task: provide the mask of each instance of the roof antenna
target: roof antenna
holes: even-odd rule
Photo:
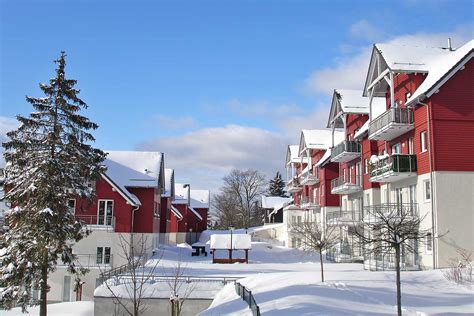
[[[453,51],[451,39],[449,36],[448,41],[448,47],[449,51]]]

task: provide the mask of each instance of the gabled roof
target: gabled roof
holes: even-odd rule
[[[174,169],[165,168],[165,186],[163,192],[162,197],[169,197],[173,198],[174,196]]]
[[[440,68],[445,69],[444,73],[449,70],[441,64],[444,61],[452,65],[464,57],[469,50],[472,50],[472,40],[459,49],[451,50],[447,48],[409,45],[389,44],[375,44],[373,48],[365,84],[364,89],[364,96],[368,95],[367,89],[370,84],[387,69],[393,72],[400,73],[419,73],[442,72]],[[388,84],[385,80],[381,80],[374,93],[374,96],[384,96],[387,89]],[[457,55],[456,51],[461,50],[465,52]],[[439,78],[439,75],[434,76]]]
[[[473,48],[474,50],[474,40],[471,40],[459,48],[431,61],[429,64],[430,68],[427,77],[410,98],[407,100],[406,105],[409,105],[419,98],[423,96],[429,97],[438,90],[441,85],[442,85],[467,63],[474,55]]]
[[[202,217],[193,207],[189,207],[190,210],[193,214],[194,215],[201,221],[204,219]]]
[[[298,151],[300,153],[307,149],[325,150],[329,149],[332,145],[332,130],[314,130],[302,130],[300,139],[300,143]],[[344,139],[344,133],[340,131],[334,131],[334,144],[338,144],[340,142]]]
[[[328,121],[327,128],[331,128],[331,125],[334,120],[335,128],[343,128],[344,126],[341,116],[343,114],[369,114],[369,98],[363,96],[363,90],[335,89],[333,95],[329,117]],[[372,107],[381,107],[385,110],[385,98],[373,98],[372,103]]]
[[[190,189],[190,208],[210,208],[210,190],[204,190]],[[172,203],[175,204],[188,204],[188,188],[183,186],[185,185],[180,183],[175,183],[175,197]]]
[[[180,220],[183,219],[183,215],[181,213],[177,208],[172,205],[171,204],[171,209],[170,209],[171,211],[175,216],[176,217]]]
[[[158,152],[121,151],[109,151],[104,163],[108,170],[103,174],[103,178],[117,190],[131,205],[138,206],[140,202],[137,197],[127,190],[127,188],[163,188],[164,184],[163,174],[164,164],[163,154]]]
[[[287,165],[291,163],[296,163],[300,162],[299,151],[298,152],[299,146],[297,145],[290,145],[287,147],[286,164]]]
[[[319,167],[325,165],[327,161],[328,163],[330,156],[331,158],[331,153],[332,149],[330,147],[324,154],[321,158],[316,164],[316,167]]]

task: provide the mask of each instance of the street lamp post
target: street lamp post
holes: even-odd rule
[[[234,226],[231,225],[229,228],[230,232],[230,245],[229,254],[229,258],[232,264],[232,260],[233,244],[232,246],[233,240],[233,234]]]

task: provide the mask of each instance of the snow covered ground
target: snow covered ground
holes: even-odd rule
[[[238,281],[251,290],[263,315],[313,315],[317,314],[330,315],[393,315],[396,311],[395,273],[391,271],[370,272],[363,270],[362,264],[325,263],[325,283],[320,283],[319,257],[298,250],[254,242],[250,257],[250,264],[212,264],[210,257],[191,257],[191,249],[187,247],[164,247],[159,264],[160,270],[170,273],[176,264],[176,260],[181,260],[186,269],[185,275],[200,276],[237,276],[246,277]],[[402,272],[402,300],[406,315],[419,315],[474,314],[474,293],[473,288],[448,282],[444,279],[441,271],[427,271]],[[228,284],[217,295],[210,308],[200,315],[252,315],[247,306],[236,294],[233,284]],[[149,265],[154,263],[150,260]]]
[[[48,305],[48,316],[64,316],[68,315],[81,316],[94,316],[94,302],[90,301],[82,301],[80,302],[72,302],[52,304]],[[34,316],[39,315],[39,306],[28,309],[28,314],[23,314],[20,308],[15,308],[9,311],[0,311],[0,315],[5,316],[23,316],[27,315],[30,316]]]

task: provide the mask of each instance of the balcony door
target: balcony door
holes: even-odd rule
[[[98,205],[98,209],[97,224],[100,225],[106,225],[111,226],[112,224],[113,208],[113,200],[99,200]]]
[[[360,185],[362,185],[361,180],[362,169],[361,168],[361,162],[357,162],[355,166],[356,168],[356,179],[355,184]]]

